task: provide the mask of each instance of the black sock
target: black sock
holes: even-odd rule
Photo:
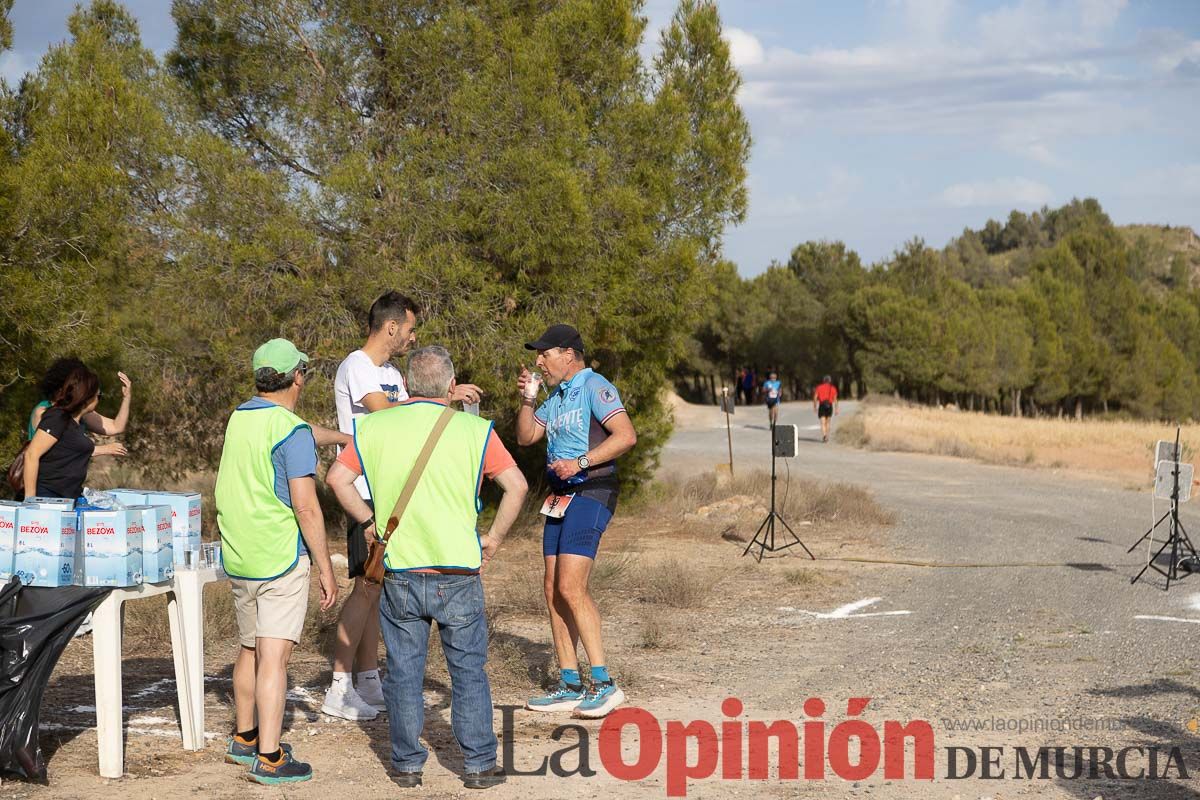
[[[252,743],[257,741],[258,735],[258,726],[243,732],[237,732],[236,734],[238,738],[247,743]]]
[[[272,763],[278,762],[283,757],[283,752],[281,748],[278,748],[274,751],[269,753],[265,753],[259,750],[258,754],[260,758],[264,759]]]

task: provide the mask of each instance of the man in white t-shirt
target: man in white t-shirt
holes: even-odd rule
[[[351,720],[373,719],[385,707],[378,670],[379,614],[380,587],[369,583],[363,578],[369,538],[374,536],[373,526],[364,526],[350,521],[347,537],[347,556],[349,576],[355,584],[341,611],[333,657],[333,678],[322,707],[323,713]],[[354,435],[354,419],[399,404],[409,399],[402,373],[389,359],[406,354],[416,343],[417,305],[399,292],[391,291],[379,297],[369,310],[367,339],[362,348],[351,353],[338,367],[334,387],[339,431]],[[479,401],[479,388],[470,384],[459,384],[450,399],[474,403]],[[367,482],[360,476],[355,485],[361,497],[373,508]]]

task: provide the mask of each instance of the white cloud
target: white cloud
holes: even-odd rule
[[[1147,32],[1136,38],[1122,25],[1126,0],[1017,0],[981,14],[951,0],[885,0],[905,21],[893,38],[861,46],[796,49],[772,44],[777,37],[764,36],[739,64],[745,81],[739,98],[757,131],[793,138],[808,132],[836,130],[848,135],[892,133],[959,138],[965,148],[994,148],[1042,166],[1071,167],[1072,145],[1083,138],[1127,132],[1158,130],[1179,117],[1161,89],[1176,87],[1187,93],[1200,75],[1200,43],[1175,32]]]
[[[729,45],[731,57],[734,65],[738,68],[760,64],[765,60],[765,52],[761,43],[753,34],[734,27],[729,27],[722,32]]]
[[[1037,207],[1050,204],[1053,200],[1053,193],[1047,185],[1022,177],[1001,178],[990,181],[954,184],[943,190],[939,197],[943,204],[960,208],[982,206],[1023,207]]]
[[[1052,148],[1046,138],[1033,131],[1024,129],[1018,125],[1000,134],[998,138],[998,142],[1002,148],[1015,155],[1051,167],[1060,167],[1064,165],[1064,161]]]
[[[1172,32],[1158,32],[1152,39],[1157,55],[1154,61],[1155,68],[1162,72],[1176,72],[1182,75],[1194,77],[1200,74],[1200,39],[1189,39]]]

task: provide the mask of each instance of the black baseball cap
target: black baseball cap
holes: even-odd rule
[[[554,348],[571,348],[583,352],[584,348],[582,337],[574,327],[564,324],[556,324],[549,327],[537,341],[525,343],[525,348],[530,350],[539,351]]]

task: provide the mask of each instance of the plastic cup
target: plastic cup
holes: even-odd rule
[[[532,399],[536,398],[542,381],[542,377],[540,373],[535,372],[530,374],[529,378],[524,388],[524,396],[528,399]]]
[[[480,412],[480,402],[470,403],[463,402],[463,411],[472,415],[479,416]]]

